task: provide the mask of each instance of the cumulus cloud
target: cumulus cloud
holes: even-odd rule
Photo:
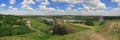
[[[36,3],[32,0],[22,0],[24,1],[20,4],[24,4],[22,5],[27,4],[25,5],[30,4],[34,4]]]
[[[22,0],[24,1],[20,4],[22,4],[22,8],[24,8],[32,4],[34,4],[36,3],[32,0]]]
[[[71,4],[69,5],[67,6],[69,7],[74,7],[76,5]]]
[[[91,14],[92,15],[92,14],[98,14],[99,15],[102,14],[102,13],[105,14],[106,12],[105,12],[106,7],[104,3],[102,3],[100,0],[95,0],[93,1],[93,0],[53,0],[54,2],[66,2],[66,3],[69,3],[70,5],[68,5],[68,7],[66,9],[65,13],[68,13],[68,14],[79,14],[80,15],[80,14],[83,14],[84,15],[85,14],[85,15]],[[72,9],[72,7],[74,7],[74,4],[78,4],[81,3],[83,5],[83,8],[82,9]],[[84,8],[84,9],[83,9]],[[96,10],[96,11],[95,11]]]
[[[111,15],[116,15],[117,13],[117,15],[120,14],[120,8],[114,8],[109,11],[107,13]],[[119,15],[119,16],[120,16],[120,15]]]
[[[55,2],[64,2],[74,4],[76,4],[84,2],[84,0],[52,0]]]
[[[105,9],[106,7],[104,3],[103,3],[99,0],[93,0],[95,1],[91,0],[87,0],[87,2],[86,0],[84,4],[83,2],[83,5],[85,8],[94,9]],[[88,7],[86,7],[86,6],[87,6]]]
[[[30,11],[35,11],[32,7],[28,6],[27,7],[26,9]]]
[[[119,8],[120,6],[120,0],[112,0],[112,2],[114,2],[118,3]]]
[[[99,0],[53,0],[51,1],[58,2],[63,2],[68,3],[67,7],[64,9],[63,10],[59,8],[50,7],[47,5],[51,5],[49,1],[47,0],[23,0],[23,2],[21,2],[21,8],[23,8],[23,10],[25,9],[25,11],[23,11],[17,9],[19,8],[15,8],[11,6],[7,7],[13,11],[9,12],[5,12],[13,15],[91,15],[92,17],[92,15],[107,16],[115,16],[119,14],[120,12],[120,8],[118,7],[119,8],[114,8],[110,10],[107,10],[106,12],[106,7],[107,9],[106,5]],[[40,3],[39,6],[40,4],[39,9],[37,12],[33,7],[32,9],[31,5],[35,5],[37,3],[33,2],[36,1]],[[77,5],[75,4],[82,4],[83,7],[73,8]],[[120,4],[120,1],[118,0],[112,0],[112,1],[117,3]],[[5,4],[1,4],[0,7],[6,7],[6,5]],[[14,2],[12,3],[10,4],[12,4],[16,3]]]
[[[9,9],[12,9],[13,7],[14,6],[9,6]]]
[[[118,14],[120,17],[119,13],[120,15],[120,0],[112,0],[112,2],[114,2],[118,3],[118,7],[116,8],[111,9],[108,13],[113,14]]]
[[[67,14],[72,13],[72,8],[71,7],[67,7],[66,9],[66,13],[69,13]]]
[[[105,9],[106,7],[104,3],[103,3],[99,0],[52,0],[55,2],[64,2],[72,4],[79,4],[80,3],[85,4],[82,6],[86,6],[92,9]],[[71,5],[69,6],[74,6],[72,5]]]
[[[21,8],[33,11],[36,11],[29,5],[32,5],[36,3],[32,0],[22,0],[24,1],[20,4],[22,4]]]
[[[54,8],[49,7],[49,8],[45,6],[41,5],[39,7],[40,11],[47,12],[45,13],[50,13],[56,11],[56,9]]]
[[[14,4],[16,1],[17,0],[10,0],[10,4]]]
[[[67,11],[59,9],[56,9],[51,7],[47,7],[43,5],[40,5],[39,9],[40,9],[39,13],[37,14],[42,15],[69,15],[73,13],[76,13],[77,10],[72,11],[72,10],[68,8]],[[71,12],[71,13],[70,14],[70,12]]]
[[[43,0],[34,0],[37,2],[41,2],[45,0]]]
[[[50,4],[48,0],[45,0],[45,2],[41,2],[42,5],[49,5]]]
[[[16,8],[11,9],[14,11],[18,11],[18,9]]]
[[[114,2],[120,3],[120,0],[111,0]]]
[[[0,7],[6,7],[6,3],[5,5],[4,3],[0,5]]]
[[[17,10],[19,9],[12,6],[7,7],[9,8],[8,11],[14,11],[12,12],[17,11],[19,11]]]

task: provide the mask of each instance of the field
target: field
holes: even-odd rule
[[[59,16],[55,17],[54,15],[54,18],[59,19],[63,19],[61,20],[68,19],[82,20],[84,20],[82,19],[87,20],[87,22],[77,23],[66,22],[62,25],[55,25],[54,23],[50,22],[49,23],[47,22],[43,19],[41,18],[48,18],[52,19],[53,17],[48,16],[44,17],[33,17],[29,16],[31,17],[26,16],[28,17],[22,16],[9,16],[1,15],[0,18],[0,40],[120,40],[120,18],[118,17],[114,17],[108,18],[110,17],[105,17],[105,20],[102,22],[97,21],[97,16],[96,18],[94,17],[87,17],[71,16]],[[61,22],[60,24],[62,24]],[[61,27],[62,26],[64,27]]]

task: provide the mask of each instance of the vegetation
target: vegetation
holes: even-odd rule
[[[0,18],[1,22],[0,20],[0,37],[7,36],[12,36],[17,35],[24,34],[28,33],[33,32],[33,31],[29,29],[26,25],[26,21],[21,19],[23,18],[22,17],[12,16],[0,16],[1,20]]]
[[[85,22],[85,24],[90,26],[94,26],[94,22],[92,21],[87,20],[89,21]]]
[[[87,22],[83,23],[69,23],[69,22],[64,24],[64,27],[60,28],[62,27],[57,27],[61,25],[54,26],[52,22],[49,23],[42,19],[40,19],[45,17],[21,17],[23,16],[19,17],[21,16],[6,16],[2,15],[1,17],[0,15],[0,40],[120,40],[120,23],[119,18],[112,20],[111,21],[109,17],[105,17],[105,21],[101,22],[97,22],[96,20],[98,19],[94,19],[94,17],[82,17],[74,16],[75,17],[65,16],[66,17],[62,16],[65,18],[57,17],[55,18],[64,19],[74,19],[74,18],[78,20],[79,19],[80,19],[84,18],[85,21],[85,19],[86,18],[86,20],[88,20]],[[63,35],[60,35],[56,34],[52,35],[54,30],[55,32],[56,30],[63,31],[63,34],[66,30],[67,33]],[[27,26],[26,27],[26,23],[28,20],[32,23],[31,24],[32,29]],[[51,18],[53,17],[48,17],[50,16],[46,17],[47,18]],[[31,30],[34,29],[35,29],[39,31]],[[60,33],[62,33],[61,31]],[[58,31],[57,32],[58,34]]]

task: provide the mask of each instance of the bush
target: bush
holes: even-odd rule
[[[68,34],[67,30],[63,27],[58,27],[60,26],[56,27],[57,28],[53,29],[53,33],[51,34],[55,35],[53,34],[62,35]]]
[[[89,21],[85,22],[85,25],[94,26],[94,22],[92,21]]]
[[[34,32],[26,26],[26,21],[21,21],[22,20],[22,17],[8,16],[4,16],[2,21],[1,19],[0,22],[0,37],[7,36],[12,36],[17,35],[26,34],[32,32]],[[20,21],[16,21],[19,20],[20,20]]]
[[[17,28],[17,25],[16,27],[6,26],[2,26],[0,29],[0,37],[7,36],[12,36],[17,35],[26,34],[34,31],[32,31],[32,30],[25,26],[21,26],[19,24]]]
[[[107,22],[104,21],[99,24],[99,25],[103,25]]]
[[[2,26],[2,23],[0,21],[0,26]]]

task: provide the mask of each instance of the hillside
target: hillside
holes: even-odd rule
[[[47,23],[42,19],[41,18],[43,17],[28,17],[12,16],[0,16],[1,20],[0,18],[0,40],[120,40],[120,29],[119,31],[120,27],[120,21],[112,20],[104,21],[106,22],[101,25],[98,25],[101,23],[99,22],[94,21],[94,25],[92,26],[86,25],[83,23],[66,23],[64,27],[68,34],[62,35],[54,34],[56,35],[51,34],[54,32],[52,31],[58,28],[54,25],[52,24],[54,23],[49,24]],[[64,30],[63,32],[65,32]]]

